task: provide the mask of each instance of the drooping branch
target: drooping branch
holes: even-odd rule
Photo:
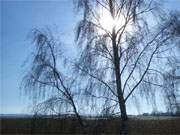
[[[131,90],[130,92],[125,99],[125,102],[127,100],[134,91],[139,85],[143,80],[150,67],[152,60],[158,49],[162,46],[164,45],[162,44],[171,38],[171,36],[169,37],[170,36],[167,37],[164,39],[159,43],[158,44],[152,53],[149,60],[145,70],[142,75],[140,79],[136,84]]]
[[[90,76],[91,77],[95,79],[104,85],[110,90],[113,95],[117,97],[117,95],[113,90],[108,84],[108,83],[104,81],[100,78],[99,78],[96,76],[83,69],[78,65],[75,65],[77,68],[83,72],[84,72]]]
[[[157,33],[152,39],[152,40],[149,41],[142,50],[137,57],[137,59],[136,59],[134,64],[132,65],[134,65],[127,78],[125,81],[123,88],[123,93],[124,93],[126,86],[128,82],[128,81],[132,75],[135,70],[136,67],[142,55],[150,45],[156,41],[156,40],[162,33],[167,27],[167,26],[161,30],[159,30],[161,31]],[[153,55],[154,57],[154,54]]]

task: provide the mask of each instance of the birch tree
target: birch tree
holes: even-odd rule
[[[140,91],[148,97],[150,98],[150,93],[155,94],[155,86],[159,86],[153,81],[158,79],[158,74],[155,69],[161,65],[160,62],[164,63],[164,59],[159,59],[168,54],[167,52],[172,48],[178,44],[175,41],[179,40],[179,15],[176,13],[167,14],[158,8],[158,4],[154,1],[136,0],[79,0],[75,2],[78,10],[83,14],[82,18],[77,27],[76,37],[79,48],[81,48],[79,60],[75,66],[81,78],[86,78],[85,89],[85,95],[89,95],[90,98],[95,97],[99,99],[104,99],[105,108],[113,111],[119,108],[122,121],[126,122],[128,118],[126,108],[126,103],[135,93]]]

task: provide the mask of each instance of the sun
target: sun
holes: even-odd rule
[[[122,42],[121,47],[126,48],[129,46],[123,41],[127,40],[125,38],[127,33],[131,33],[133,34],[134,28],[132,27],[132,23],[131,21],[127,22],[126,21],[125,16],[124,18],[123,14],[119,14],[117,17],[113,18],[109,10],[105,9],[106,8],[103,8],[99,9],[99,18],[98,22],[100,26],[100,28],[98,28],[98,34],[101,35],[107,34],[107,32],[112,34],[114,28],[116,34],[118,35],[117,31],[118,33],[118,30],[120,34],[122,32],[120,31],[123,30],[123,34],[124,33],[126,33],[121,36],[121,40]],[[124,30],[122,29],[120,28],[123,28],[125,25],[125,29]]]
[[[113,27],[116,25],[116,22],[111,15],[110,12],[104,9],[102,9],[101,11],[100,9],[100,14],[99,23],[102,28],[110,32],[112,32]],[[103,34],[103,29],[101,32],[101,28],[99,32]]]
[[[111,14],[107,9],[103,8],[101,10],[100,8],[99,15],[100,13],[99,17],[100,15],[99,19],[99,23],[102,28],[102,30],[100,27],[99,32],[99,34],[105,34],[105,33],[104,29],[105,30],[109,32],[112,33],[113,27],[115,30],[116,31],[122,27],[125,23],[125,20],[123,16],[121,15],[117,16],[119,17],[113,18]]]

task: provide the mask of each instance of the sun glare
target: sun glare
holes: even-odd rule
[[[100,8],[99,14],[100,12],[99,23],[101,27],[101,28],[98,29],[98,33],[103,35],[104,34],[108,31],[108,32],[112,33],[113,28],[114,28],[116,32],[122,27],[123,27],[126,22],[125,23],[125,19],[123,15],[119,15],[118,17],[114,18],[113,18],[108,10],[104,8],[102,8],[101,10]],[[126,24],[126,28],[124,32],[133,32],[133,29],[131,25],[130,26],[130,22],[127,26]],[[126,44],[122,44],[120,45],[124,48],[127,48],[127,45]],[[120,41],[124,41],[125,40],[124,36],[122,36],[122,40]]]
[[[102,28],[106,30],[107,31],[112,32],[112,31],[114,27],[116,31],[124,25],[125,21],[124,17],[121,15],[119,17],[115,18],[113,18],[108,10],[103,8],[103,9],[100,10],[100,15],[99,22]],[[100,29],[99,32],[100,34],[104,34],[105,32],[104,30]]]
[[[101,10],[100,15],[99,22],[102,28],[110,32],[112,32],[113,27],[115,26],[116,22],[112,17],[110,13],[111,12],[109,12],[106,10]],[[100,29],[100,33],[104,34],[103,33],[103,30]]]

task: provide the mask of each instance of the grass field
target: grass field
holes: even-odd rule
[[[23,118],[1,118],[1,134],[78,134],[83,133],[83,132],[75,118]],[[141,134],[154,134],[159,135],[157,134],[166,135],[166,134],[173,135],[180,135],[180,118],[176,117],[176,118],[144,118],[137,118],[133,117],[135,118],[129,118],[128,123],[128,128],[129,134],[133,135],[136,134],[140,135]],[[85,133],[92,134],[118,134],[120,129],[119,127],[120,127],[119,123],[120,119],[116,118],[110,118],[106,119],[85,119],[84,121],[88,127],[85,129]]]

